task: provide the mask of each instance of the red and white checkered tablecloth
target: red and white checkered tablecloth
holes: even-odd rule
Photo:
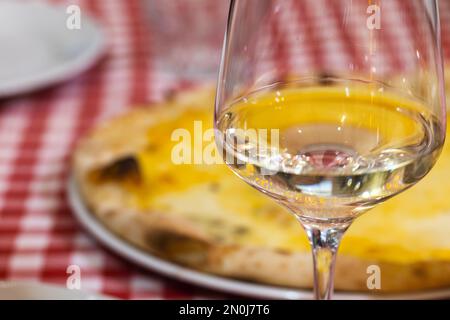
[[[0,279],[38,281],[65,285],[68,276],[66,270],[69,265],[81,266],[81,289],[127,299],[146,298],[216,298],[224,295],[181,283],[140,268],[124,260],[101,246],[79,226],[72,214],[66,198],[65,184],[69,171],[70,154],[78,138],[97,123],[124,111],[131,106],[150,103],[162,98],[165,90],[178,84],[166,82],[152,71],[148,42],[151,37],[146,26],[141,0],[51,0],[56,3],[65,5],[78,4],[85,11],[97,16],[109,33],[110,49],[108,56],[88,72],[66,83],[50,89],[21,97],[0,101]],[[317,47],[311,45],[305,58],[291,62],[301,69],[315,63],[327,63],[334,64],[336,59],[346,60],[353,52],[347,52],[342,44],[348,35],[337,37],[323,33],[324,29],[318,28],[304,34],[308,35],[307,43],[315,44],[319,38],[335,39],[326,42],[328,55],[320,55]],[[450,0],[442,0],[444,27],[445,54],[450,57]],[[295,55],[305,48],[285,48],[276,54]],[[325,0],[313,0],[312,5],[326,7]],[[326,9],[314,11],[327,15]],[[291,63],[284,56],[281,63]],[[281,29],[273,32],[290,32]],[[281,60],[273,58],[275,64]],[[309,14],[306,9],[301,15]],[[299,21],[309,17],[302,16]]]

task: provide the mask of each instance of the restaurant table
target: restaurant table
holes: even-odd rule
[[[96,124],[135,106],[144,105],[161,100],[167,91],[180,88],[186,84],[171,81],[153,71],[151,57],[151,31],[147,27],[141,0],[100,0],[96,1],[80,0],[50,1],[62,5],[76,4],[99,19],[108,33],[109,51],[99,64],[87,72],[65,83],[43,91],[15,98],[0,100],[0,280],[36,281],[64,285],[68,279],[67,266],[76,265],[81,268],[81,289],[124,299],[167,299],[220,298],[229,296],[176,281],[139,267],[124,260],[95,241],[93,237],[82,229],[72,214],[67,200],[66,183],[69,173],[71,153],[79,137]],[[450,55],[450,24],[445,22],[443,30],[446,56]],[[450,1],[441,1],[443,21],[450,21]],[[315,5],[324,5],[324,0],[314,0]],[[336,37],[337,48],[343,37]],[[341,54],[338,49],[330,54]]]

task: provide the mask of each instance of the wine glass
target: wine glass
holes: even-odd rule
[[[437,0],[380,0],[376,1],[358,0],[232,0],[222,56],[215,111],[216,142],[227,164],[241,179],[273,199],[293,213],[306,231],[313,251],[315,298],[331,299],[333,291],[333,273],[337,252],[342,236],[356,218],[364,212],[414,185],[430,171],[439,155],[445,139],[446,119],[438,7]]]

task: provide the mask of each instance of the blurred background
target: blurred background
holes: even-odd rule
[[[40,281],[65,286],[68,276],[66,268],[70,265],[79,265],[83,273],[83,290],[124,298],[185,298],[215,295],[214,294],[141,269],[103,248],[83,231],[72,215],[67,201],[65,187],[70,164],[70,155],[77,140],[97,123],[135,107],[163,100],[171,92],[200,83],[215,82],[228,9],[228,1],[170,0],[53,0],[49,1],[1,0],[0,6],[0,280]],[[81,29],[77,28],[78,7],[81,15]]]

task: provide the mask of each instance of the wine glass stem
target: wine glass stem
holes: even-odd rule
[[[334,271],[337,252],[341,239],[348,226],[348,225],[336,227],[337,226],[329,227],[308,226],[304,224],[308,237],[312,247],[313,255],[314,279],[314,291],[315,299],[320,300],[330,300],[332,297],[334,286]]]

